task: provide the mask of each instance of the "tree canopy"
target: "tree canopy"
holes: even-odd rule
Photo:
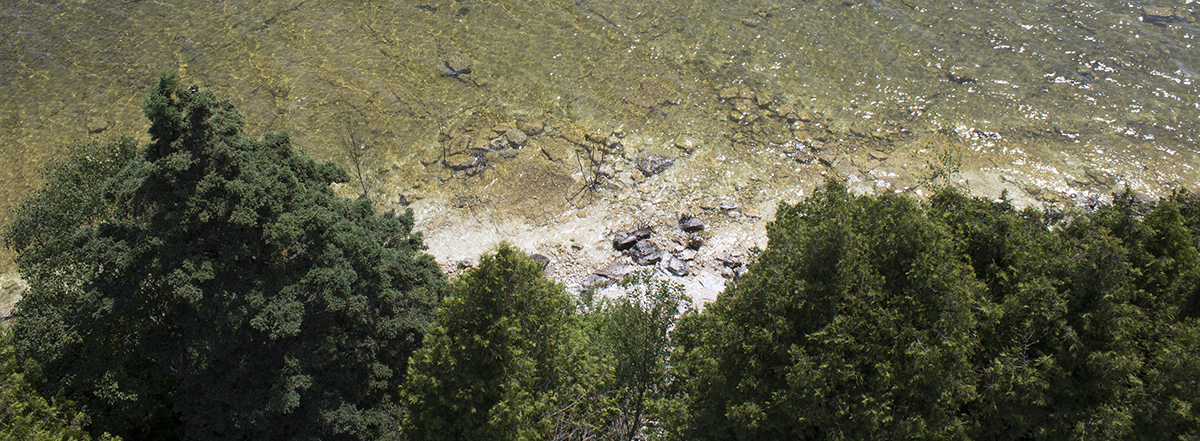
[[[406,371],[408,357],[419,345],[446,288],[446,280],[412,228],[412,214],[376,214],[369,201],[336,198],[330,184],[349,179],[342,169],[295,152],[286,132],[269,133],[259,140],[243,135],[243,118],[233,104],[197,87],[183,88],[175,77],[164,74],[142,105],[150,124],[151,143],[138,151],[130,140],[74,145],[68,158],[48,167],[46,184],[16,211],[16,221],[4,232],[5,243],[19,253],[18,263],[31,288],[20,304],[14,327],[19,352],[44,365],[48,391],[61,388],[95,417],[98,427],[131,439],[377,439],[396,432],[403,410],[394,397]]]
[[[687,385],[687,412],[675,428],[677,435],[698,439],[853,439],[887,437],[913,439],[1192,439],[1200,432],[1197,298],[1200,294],[1196,251],[1200,198],[1180,192],[1155,204],[1141,202],[1128,191],[1094,212],[1047,213],[1014,210],[1008,202],[970,198],[947,188],[925,203],[899,196],[854,196],[833,182],[803,203],[781,206],[776,220],[768,226],[769,244],[746,275],[701,314],[686,316],[677,329],[677,369]]]
[[[569,433],[596,404],[586,398],[597,394],[596,387],[605,376],[604,367],[588,358],[584,336],[580,333],[574,302],[562,286],[544,278],[542,265],[504,242],[454,282],[454,290],[439,311],[437,326],[427,336],[426,345],[415,355],[405,393],[410,410],[407,430],[413,439],[548,439],[553,434]]]

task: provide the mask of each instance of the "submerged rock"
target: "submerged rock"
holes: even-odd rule
[[[480,166],[482,163],[480,156],[470,153],[459,153],[447,157],[444,162],[445,165],[452,170],[464,170]]]
[[[673,164],[673,160],[660,155],[650,155],[637,162],[637,167],[646,177],[650,177],[661,172],[665,169]]]
[[[527,135],[522,131],[518,129],[513,128],[509,129],[505,132],[505,137],[511,147],[515,148],[519,148],[524,145],[527,140]]]
[[[472,62],[469,56],[455,51],[454,53],[448,54],[445,60],[445,65],[448,74],[456,77],[460,75],[469,74],[472,72]]]

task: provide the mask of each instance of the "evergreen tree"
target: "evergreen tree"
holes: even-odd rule
[[[438,313],[438,324],[426,337],[425,346],[415,354],[404,393],[410,410],[405,427],[411,437],[418,440],[524,440],[574,437],[597,429],[591,419],[600,399],[595,386],[607,376],[603,365],[587,357],[573,302],[562,286],[545,279],[542,265],[504,242],[492,253],[482,257],[479,264],[454,281],[454,290]]]
[[[633,440],[647,428],[646,435],[662,434],[661,421],[679,412],[677,400],[678,385],[674,381],[670,357],[673,344],[671,335],[682,312],[695,312],[681,284],[653,276],[654,271],[639,271],[626,276],[620,283],[623,294],[615,297],[591,300],[592,291],[585,292],[584,300],[586,305],[584,316],[589,325],[587,333],[598,356],[612,366],[614,375],[604,389],[614,395],[617,411],[607,429],[611,438]]]
[[[741,281],[718,297],[703,314],[687,316],[679,327],[680,370],[687,381],[691,401],[688,427],[679,434],[690,439],[937,439],[965,437],[966,423],[959,409],[975,397],[976,375],[969,360],[979,350],[973,308],[984,291],[944,227],[927,219],[915,200],[900,196],[856,197],[832,182],[809,199],[794,206],[781,205],[776,220],[768,226],[769,244]]]
[[[164,75],[143,103],[153,142],[135,153],[126,140],[101,149],[92,143],[77,149],[69,161],[51,167],[46,184],[17,210],[16,221],[4,235],[32,289],[20,304],[15,325],[19,352],[43,363],[50,390],[62,388],[96,417],[96,426],[131,439],[376,439],[396,433],[403,410],[394,397],[410,357],[429,326],[446,281],[412,229],[412,213],[376,215],[369,201],[338,199],[330,184],[349,180],[343,169],[296,153],[284,131],[253,139],[242,134],[243,118],[229,101],[217,99],[211,91],[182,87],[173,76]]]

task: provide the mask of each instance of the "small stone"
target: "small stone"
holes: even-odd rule
[[[645,266],[658,262],[662,257],[657,245],[649,240],[639,240],[628,252],[634,259],[637,264]]]
[[[597,286],[602,288],[612,284],[616,280],[610,278],[603,275],[595,274],[591,274],[582,282],[582,286],[586,287],[590,287]]]
[[[505,137],[509,143],[515,148],[519,148],[519,147],[524,145],[527,140],[527,135],[520,130],[513,128],[509,128],[505,133]]]
[[[103,132],[108,129],[111,124],[110,122],[102,118],[98,117],[93,117],[88,120],[86,124],[86,128],[89,134],[98,134]]]
[[[519,129],[527,134],[527,135],[534,136],[541,134],[544,130],[544,124],[540,121],[531,121],[523,122],[519,124]]]
[[[447,69],[449,68],[451,75],[459,75],[472,73],[472,62],[468,55],[456,52],[448,55],[445,61]]]
[[[666,270],[675,275],[681,277],[686,276],[691,272],[687,262],[673,256],[667,261]]]
[[[549,266],[550,260],[548,257],[541,254],[531,254],[530,258],[541,265],[544,270]]]
[[[462,170],[477,167],[481,164],[481,160],[479,156],[467,153],[460,153],[447,157],[444,162],[445,166],[453,170]]]
[[[686,232],[694,232],[699,231],[704,229],[704,225],[702,221],[695,217],[685,216],[679,220],[679,225],[682,230]]]
[[[696,146],[694,142],[689,139],[677,140],[674,145],[685,153],[690,153],[694,150]]]
[[[694,260],[695,256],[698,255],[696,251],[690,248],[686,248],[679,252],[676,256],[681,260],[686,261],[690,261]]]
[[[757,94],[756,99],[757,104],[761,107],[764,107],[771,103],[771,97],[765,94]]]
[[[730,197],[726,197],[718,206],[718,208],[727,211],[736,210],[740,207],[735,200]]]
[[[640,228],[630,233],[633,235],[639,240],[649,238],[653,231],[649,228]]]
[[[642,172],[645,177],[649,177],[654,176],[673,164],[673,160],[660,155],[650,155],[638,162],[637,167]]]
[[[613,167],[611,163],[604,163],[597,169],[597,173],[607,178],[613,177],[615,173]]]
[[[639,239],[637,236],[626,231],[619,231],[614,234],[613,243],[614,249],[619,250],[626,250],[631,248]]]
[[[577,126],[572,125],[563,128],[560,132],[561,136],[569,142],[579,145],[582,145],[586,143],[586,139],[583,130]]]

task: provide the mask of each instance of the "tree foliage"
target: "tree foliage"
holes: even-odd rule
[[[542,265],[504,242],[492,253],[482,257],[479,264],[454,281],[454,290],[438,313],[437,325],[426,337],[425,346],[416,353],[409,372],[410,380],[404,392],[410,411],[405,427],[413,439],[486,439],[499,440],[573,438],[577,433],[595,430],[588,426],[598,398],[596,387],[606,375],[601,366],[588,356],[572,300],[562,286],[545,279]]]
[[[243,439],[375,439],[396,431],[403,410],[394,398],[411,354],[418,346],[444,290],[444,278],[412,229],[412,213],[376,215],[369,201],[336,198],[329,185],[349,178],[341,168],[294,152],[286,132],[269,133],[259,140],[243,135],[243,118],[229,101],[217,99],[211,91],[182,87],[173,76],[162,76],[142,106],[150,122],[151,143],[136,153],[128,140],[78,146],[70,158],[51,167],[47,183],[18,209],[16,222],[5,232],[6,243],[20,254],[18,262],[32,289],[19,306],[15,328],[19,352],[42,362],[50,390],[62,388],[94,416],[98,427],[130,438]]]
[[[18,359],[12,344],[12,332],[0,326],[0,440],[25,440],[50,441],[65,440],[88,441],[92,439],[86,428],[87,416],[74,409],[74,404],[60,394],[51,398],[42,397],[35,386],[40,383],[41,368],[35,361]],[[105,433],[96,439],[102,440],[120,440]]]
[[[794,206],[781,206],[777,219],[767,228],[770,242],[748,274],[702,314],[689,316],[679,324],[677,370],[686,381],[689,407],[677,429],[684,438],[727,439],[953,438],[958,439],[1194,439],[1200,432],[1197,297],[1200,293],[1197,256],[1200,198],[1181,192],[1152,205],[1127,192],[1095,211],[1048,215],[1029,209],[1017,212],[1006,202],[969,198],[947,188],[925,203],[897,196],[856,197],[832,183],[813,197]]]
[[[775,439],[950,438],[961,437],[966,423],[957,410],[975,397],[970,357],[980,348],[972,337],[977,326],[970,308],[983,293],[965,260],[958,254],[946,229],[924,217],[916,202],[903,196],[855,197],[833,184],[796,206],[781,206],[775,222],[768,226],[769,244],[746,276],[701,314],[680,325],[683,370],[691,385],[692,415],[684,436],[707,439]]]
[[[592,291],[586,292],[582,299],[585,306],[583,311],[593,352],[612,367],[613,374],[603,387],[616,409],[605,430],[609,439],[633,439],[663,433],[662,420],[679,411],[678,390],[671,367],[671,356],[673,345],[671,334],[682,313],[695,312],[681,284],[655,277],[653,271],[638,271],[627,276],[619,284],[623,292],[612,298],[591,299]]]

